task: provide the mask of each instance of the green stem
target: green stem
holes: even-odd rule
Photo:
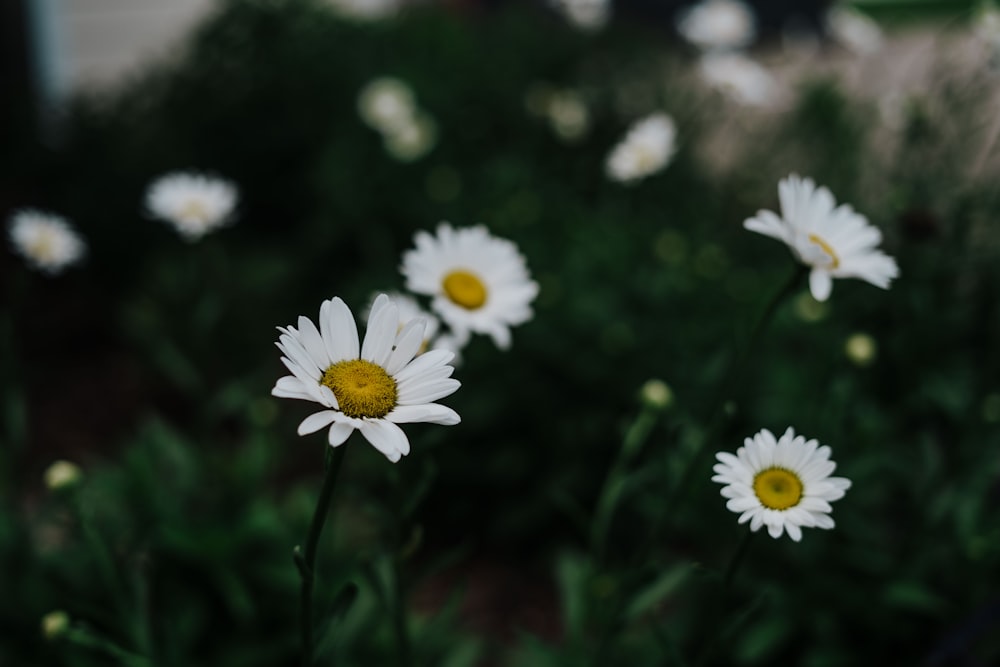
[[[608,535],[614,513],[623,493],[628,466],[636,457],[655,426],[658,415],[658,410],[645,406],[629,426],[615,460],[605,479],[599,494],[591,531],[591,547],[599,562],[603,562],[606,554]]]
[[[721,427],[723,409],[733,387],[742,377],[748,364],[751,353],[779,306],[795,289],[808,270],[802,265],[797,265],[787,281],[770,299],[755,322],[745,346],[731,364],[712,403],[708,418],[709,429],[681,473],[680,478],[673,491],[668,497],[664,507],[665,516],[676,501],[686,492],[696,469],[700,469],[702,460],[708,450],[707,445]]]
[[[153,664],[149,659],[126,650],[109,640],[95,635],[84,629],[75,628],[67,631],[64,636],[66,640],[80,646],[104,652],[113,657],[122,665],[129,667],[149,667]]]
[[[756,532],[750,530],[746,530],[745,534],[725,571],[722,582],[724,595],[728,596],[733,579],[747,552],[750,544]]]
[[[392,589],[391,593],[393,607],[392,611],[393,619],[393,627],[396,643],[399,667],[411,667],[411,650],[410,637],[407,622],[405,597],[401,580],[401,574],[399,561],[398,557],[392,557]]]
[[[327,449],[325,461],[325,475],[323,483],[307,536],[304,554],[298,546],[293,555],[301,577],[301,613],[302,667],[308,667],[312,664],[314,644],[313,638],[312,599],[316,556],[320,537],[325,524],[338,472],[340,468],[347,448],[346,443],[338,447]]]
[[[755,534],[754,530],[746,530],[744,535],[728,564],[722,578],[722,587],[720,597],[717,603],[716,620],[708,627],[717,628],[722,627],[722,622],[730,608],[731,586],[739,567],[743,561]],[[701,651],[695,663],[696,667],[700,667],[707,663],[714,650],[720,643],[719,633],[713,631],[704,640]]]

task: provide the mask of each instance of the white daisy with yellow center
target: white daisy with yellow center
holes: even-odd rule
[[[187,240],[196,241],[206,234],[231,222],[238,200],[238,191],[234,184],[226,180],[194,172],[174,172],[160,177],[149,186],[146,195],[146,207],[151,215],[169,223]]]
[[[461,346],[472,332],[489,335],[500,349],[508,349],[511,343],[510,327],[526,323],[533,315],[531,304],[538,292],[538,284],[531,280],[523,257],[511,241],[494,237],[482,226],[455,229],[445,222],[438,227],[436,236],[424,231],[418,232],[414,239],[416,248],[404,252],[401,269],[409,291],[433,296],[432,308],[452,330],[454,343]]]
[[[900,274],[895,260],[876,248],[882,240],[881,232],[847,204],[837,205],[831,192],[826,187],[817,187],[813,181],[793,174],[779,183],[781,217],[770,211],[763,210],[743,223],[746,229],[780,240],[788,245],[798,260],[811,268],[809,279],[810,290],[816,301],[825,301],[832,292],[832,278],[858,278],[884,289],[888,289],[890,282]]]
[[[433,402],[455,392],[461,384],[451,376],[454,370],[449,364],[454,354],[445,350],[432,350],[415,357],[424,340],[425,321],[416,317],[400,328],[399,307],[383,293],[373,301],[364,342],[360,343],[354,315],[340,298],[324,301],[321,307],[318,328],[308,317],[298,317],[298,326],[278,327],[281,333],[277,346],[284,355],[281,360],[292,374],[279,379],[271,392],[274,396],[315,401],[327,408],[308,417],[299,425],[298,432],[302,436],[329,427],[328,443],[335,447],[343,444],[354,430],[358,430],[366,440],[391,461],[396,462],[410,451],[409,441],[398,424],[420,422],[454,425],[461,421],[455,410]]]
[[[830,503],[843,497],[852,482],[845,478],[831,476],[837,465],[829,459],[831,448],[819,445],[816,439],[807,440],[789,427],[778,441],[769,430],[763,429],[751,438],[746,438],[743,446],[738,449],[735,456],[726,452],[717,453],[712,481],[725,484],[720,494],[727,499],[727,509],[740,514],[739,524],[749,522],[752,532],[766,526],[771,537],[778,538],[785,532],[796,542],[802,539],[801,527],[833,528],[835,524],[829,514],[832,510]]]
[[[73,230],[65,219],[59,216],[32,209],[23,209],[12,214],[9,224],[9,236],[16,251],[41,271],[54,275],[82,259],[86,252],[86,247],[80,236]]]
[[[661,170],[667,166],[675,151],[676,127],[671,117],[663,112],[650,115],[636,122],[629,130],[624,138],[610,153],[606,162],[606,172],[609,178],[615,181],[628,184],[645,178]]]

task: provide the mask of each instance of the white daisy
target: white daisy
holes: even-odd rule
[[[416,104],[412,90],[404,81],[393,77],[378,77],[364,86],[358,97],[358,112],[364,122],[377,131],[385,133],[393,131],[405,124],[411,123],[416,110]]]
[[[671,117],[664,113],[656,113],[638,121],[629,130],[625,137],[610,153],[606,162],[606,170],[608,177],[617,182],[630,183],[640,180],[661,170],[667,166],[675,151],[676,127]]]
[[[9,223],[9,236],[16,251],[41,271],[54,275],[82,259],[86,252],[86,246],[82,239],[61,216],[32,209],[24,209],[12,213]]]
[[[866,15],[854,9],[840,5],[835,5],[828,10],[825,17],[826,29],[838,42],[851,51],[859,55],[871,55],[880,50],[884,40],[882,30],[875,21]]]
[[[686,40],[704,50],[738,50],[750,45],[756,39],[756,20],[753,10],[746,4],[737,0],[704,0],[698,4],[682,11],[678,16],[676,22],[677,29]]]
[[[414,241],[417,248],[404,252],[401,269],[409,291],[433,296],[432,307],[451,328],[457,341],[463,342],[471,332],[490,335],[498,348],[505,349],[512,343],[509,327],[527,322],[533,315],[530,305],[538,293],[538,285],[531,280],[525,261],[513,242],[491,236],[484,226],[456,229],[443,222],[438,228],[436,237],[424,231],[416,233]]]
[[[609,22],[611,11],[611,0],[553,0],[553,3],[568,20],[576,27],[583,30],[597,30],[604,27]]]
[[[843,497],[852,482],[845,478],[830,476],[837,466],[829,459],[831,451],[828,446],[820,447],[817,440],[796,436],[790,426],[778,441],[768,429],[763,429],[752,437],[746,439],[735,455],[725,452],[718,453],[712,481],[725,484],[720,494],[727,499],[727,509],[740,514],[739,523],[749,522],[752,532],[766,526],[771,537],[778,538],[785,532],[796,542],[802,539],[801,527],[833,528],[835,524],[829,514],[832,510],[830,503]]]
[[[876,248],[882,238],[881,232],[847,204],[837,206],[834,197],[826,187],[819,187],[809,178],[804,179],[793,174],[779,183],[779,194],[782,216],[763,210],[743,223],[746,229],[780,240],[788,245],[798,260],[811,268],[809,280],[810,290],[816,300],[825,301],[832,292],[832,278],[859,278],[886,290],[899,273],[895,260]]]
[[[238,198],[237,187],[230,181],[195,172],[173,172],[159,178],[150,185],[146,194],[146,207],[153,216],[169,223],[188,241],[196,241],[206,234],[232,221]]]
[[[272,390],[274,396],[315,401],[327,408],[308,417],[297,428],[300,435],[312,433],[329,426],[328,443],[335,447],[343,444],[355,429],[391,461],[395,462],[410,451],[409,441],[398,423],[426,422],[449,425],[459,424],[460,417],[453,409],[432,402],[456,392],[461,383],[450,377],[454,369],[449,363],[454,354],[444,350],[433,350],[414,358],[424,339],[425,321],[420,318],[413,319],[400,329],[399,307],[383,293],[374,300],[364,342],[360,344],[354,315],[340,298],[324,301],[320,309],[319,328],[308,318],[299,316],[298,327],[278,327],[281,334],[277,345],[284,355],[281,359],[292,375],[280,378]]]
[[[744,105],[764,107],[771,106],[780,101],[781,93],[776,79],[763,67],[751,59],[736,53],[709,53],[702,57],[700,63],[700,71],[703,78],[709,85],[723,92],[737,102]]]

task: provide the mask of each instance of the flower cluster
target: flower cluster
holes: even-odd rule
[[[498,347],[506,349],[511,343],[510,327],[527,322],[532,316],[531,304],[539,288],[530,278],[523,256],[512,242],[491,236],[484,226],[456,229],[442,222],[435,235],[421,231],[415,237],[416,248],[404,253],[401,269],[410,292],[430,297],[433,314],[427,313],[413,297],[405,294],[377,295],[368,314],[366,336],[359,348],[357,328],[353,315],[341,298],[325,301],[320,308],[319,327],[306,317],[300,317],[296,326],[281,327],[278,345],[290,374],[278,380],[271,393],[279,397],[312,400],[326,408],[306,418],[298,428],[301,436],[329,426],[329,443],[336,448],[356,429],[393,463],[409,452],[409,442],[397,424],[418,421],[451,425],[459,422],[456,412],[432,402],[453,393],[460,385],[450,377],[454,369],[452,362],[473,333],[489,334]],[[442,321],[451,331],[442,332]]]
[[[412,89],[401,80],[390,77],[380,77],[369,82],[360,92],[358,98],[358,111],[363,121],[382,135],[386,151],[398,160],[406,162],[417,160],[429,152],[436,145],[437,127],[432,117],[418,107]]]

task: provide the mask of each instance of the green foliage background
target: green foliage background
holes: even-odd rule
[[[668,45],[658,29],[625,23],[589,36],[519,6],[486,16],[415,10],[400,21],[361,25],[343,22],[317,1],[224,1],[180,56],[113,89],[78,100],[56,126],[15,128],[0,165],[11,203],[46,208],[69,216],[90,245],[86,265],[54,280],[28,271],[12,254],[0,258],[4,287],[4,437],[0,549],[0,663],[24,665],[284,665],[296,660],[298,578],[289,553],[303,539],[322,475],[323,438],[294,435],[309,407],[268,396],[281,368],[273,330],[338,294],[359,313],[376,290],[402,288],[398,260],[418,229],[481,223],[518,244],[541,288],[533,321],[517,329],[508,353],[476,338],[456,374],[464,387],[445,401],[464,417],[459,427],[408,427],[414,453],[393,467],[358,438],[352,439],[321,554],[318,600],[331,617],[320,664],[395,664],[390,605],[394,561],[404,574],[416,665],[720,664],[988,664],[1000,658],[1000,548],[998,294],[997,173],[973,167],[984,137],[982,85],[995,85],[996,70],[942,83],[911,103],[897,142],[882,141],[876,110],[822,77],[799,87],[793,109],[741,123],[732,166],[713,165],[696,147],[735,111],[690,80],[690,55]],[[813,177],[880,226],[903,274],[887,293],[857,281],[838,281],[829,304],[819,308],[801,288],[778,311],[719,414],[711,411],[721,382],[762,307],[795,270],[787,248],[742,230],[741,222],[760,208],[776,208],[776,182],[792,171]],[[835,507],[836,531],[808,531],[802,543],[756,537],[728,593],[719,578],[746,532],[725,509],[704,454],[734,449],[758,429],[789,426],[826,444],[853,487]],[[209,169],[235,181],[241,189],[240,221],[197,244],[188,244],[140,211],[144,188],[162,172],[185,168]],[[381,74],[405,79],[439,125],[439,143],[427,157],[408,165],[392,160],[356,113],[357,91]],[[633,118],[660,108],[678,121],[680,150],[666,171],[630,188],[605,180],[603,159]],[[538,81],[581,89],[594,121],[585,141],[566,145],[524,108],[524,93]],[[652,420],[648,441],[626,468],[606,548],[593,549],[593,510],[630,424],[641,414]],[[125,648],[127,656],[42,639],[38,620],[51,609],[66,609],[77,628]],[[44,491],[40,473],[55,458],[72,458],[85,469],[85,482],[71,494]],[[676,401],[663,413],[643,413],[637,390],[651,376],[668,381]],[[845,338],[859,330],[875,337],[879,356],[869,367],[853,366],[843,354]],[[694,478],[680,494],[681,473],[693,458]]]

